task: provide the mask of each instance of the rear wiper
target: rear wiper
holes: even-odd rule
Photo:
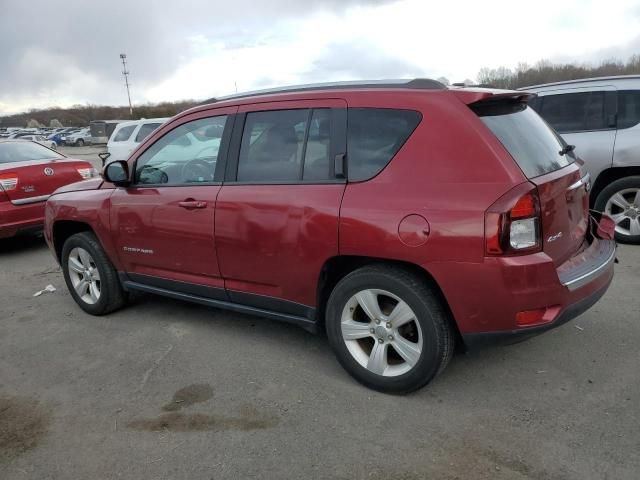
[[[565,147],[561,149],[558,153],[562,156],[568,153],[573,151],[575,149],[575,145],[566,145]]]

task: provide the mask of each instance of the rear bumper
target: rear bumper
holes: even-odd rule
[[[442,288],[467,349],[491,343],[513,343],[556,327],[581,314],[599,300],[607,290],[613,278],[616,248],[613,240],[594,239],[590,245],[560,266],[556,266],[550,257],[543,252],[518,257],[488,258],[481,264],[448,264],[446,274],[439,278],[437,269],[434,276]],[[518,316],[542,310],[544,315],[528,324]]]
[[[606,284],[599,289],[574,303],[567,306],[556,318],[553,322],[540,326],[508,331],[504,331],[477,333],[463,335],[463,340],[467,349],[473,350],[492,345],[505,345],[517,343],[550,330],[558,327],[579,316],[590,308],[605,294],[609,287],[613,277],[611,275]]]
[[[44,215],[45,201],[41,202],[21,205],[15,205],[10,202],[4,202],[0,203],[0,238],[7,238],[12,237],[24,231],[40,230],[44,223]]]

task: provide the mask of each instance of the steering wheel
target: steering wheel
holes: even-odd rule
[[[181,174],[183,181],[188,182],[209,182],[213,180],[213,174],[211,164],[199,158],[192,159],[184,164]]]

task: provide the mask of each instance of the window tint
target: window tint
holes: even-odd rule
[[[149,123],[147,124],[143,124],[137,134],[135,140],[136,143],[140,143],[156,129],[163,124],[159,123]]]
[[[243,133],[239,158],[237,180],[242,182],[251,181],[296,181],[301,178],[304,141],[309,117],[309,110],[281,110],[277,111],[253,112],[247,114]]]
[[[331,155],[331,114],[329,109],[315,109],[313,113],[309,127],[308,138],[305,150],[303,180],[309,181],[314,180],[326,180],[330,178],[331,172],[331,165],[330,161]]]
[[[349,108],[348,114],[347,155],[349,180],[356,181],[369,179],[376,175],[385,167],[406,141],[421,120],[421,113],[409,110],[362,108]]]
[[[136,127],[135,125],[130,125],[132,126],[127,126],[123,127],[119,130],[118,131],[113,139],[114,143],[115,142],[127,141]]]
[[[563,148],[564,144],[558,135],[554,133],[535,111],[523,103],[508,103],[502,104],[485,105],[479,104],[473,108],[483,122],[496,136],[508,151],[528,178],[539,176],[562,168],[573,162],[574,158],[572,154],[559,155],[559,151]]]
[[[159,184],[176,185],[212,182],[214,179],[215,167],[227,116],[219,116],[197,120],[180,125],[159,139],[146,150],[138,159],[136,166],[136,182],[142,184]]]
[[[614,115],[616,110],[615,99],[616,94],[612,91],[596,91],[590,92],[550,95],[542,97],[541,108],[541,114],[550,125],[560,133],[594,130],[600,130],[614,127],[615,123]],[[540,111],[540,107],[533,106],[535,110]]]
[[[640,123],[640,90],[633,91],[618,91],[618,112],[617,127],[620,129],[629,128]]]
[[[568,132],[584,130],[584,122],[589,102],[590,92],[578,93],[545,96],[543,100],[542,113],[547,122],[559,132]]]

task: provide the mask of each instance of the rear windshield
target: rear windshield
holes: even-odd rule
[[[559,154],[566,144],[545,122],[533,109],[521,102],[506,102],[489,102],[473,105],[472,109],[477,113],[483,122],[496,136],[508,151],[528,178],[532,178],[558,170],[572,163],[576,159],[572,153]]]
[[[43,160],[64,158],[63,156],[37,143],[25,141],[17,141],[13,142],[4,142],[0,143],[0,164],[25,161]]]

